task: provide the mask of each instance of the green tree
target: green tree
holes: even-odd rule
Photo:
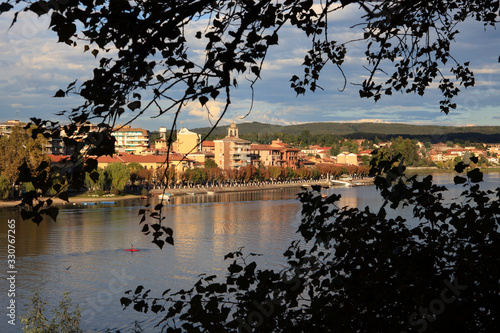
[[[94,175],[91,177],[89,173],[86,173],[85,184],[86,188],[89,189],[101,190],[105,190],[107,181],[108,174],[105,173],[104,169],[100,168],[96,168],[98,169],[94,171]]]
[[[214,159],[208,158],[207,158],[204,163],[204,167],[207,168],[217,168],[218,166]]]
[[[188,169],[184,171],[181,177],[185,181],[190,185],[199,184],[203,182],[203,181],[207,179],[207,175],[204,169],[202,168],[195,168],[193,169]]]
[[[117,162],[115,163],[111,163],[107,166],[105,170],[105,174],[111,186],[111,188],[116,189],[120,191],[123,191],[127,183],[130,179],[130,170],[122,163]]]
[[[69,296],[69,292],[65,291],[63,298],[60,302],[59,307],[53,310],[54,316],[50,321],[45,317],[44,312],[46,303],[40,296],[38,290],[35,290],[31,300],[31,305],[26,308],[27,315],[21,316],[21,322],[23,325],[23,331],[27,333],[50,333],[54,332],[63,333],[79,333],[83,332],[80,326],[80,321],[81,315],[78,306],[71,312],[72,303]]]
[[[142,164],[135,162],[133,162],[126,165],[127,169],[130,170],[130,181],[134,182],[139,179],[140,179],[139,172],[145,168],[141,165]]]
[[[282,171],[280,167],[274,166],[269,166],[267,167],[269,174],[270,178],[274,180],[278,180],[281,175]]]
[[[36,134],[35,140],[32,137],[34,126],[26,129],[19,125],[12,127],[12,131],[8,137],[4,136],[0,137],[0,173],[6,177],[13,186],[18,181],[21,165],[26,163],[26,167],[34,177],[38,177],[43,171],[48,177],[49,165],[52,160],[42,151],[48,141],[40,134]],[[45,167],[40,170],[36,169],[45,161]]]
[[[9,180],[6,176],[2,175],[0,175],[0,198],[2,199],[6,199],[9,197],[11,188],[11,184]]]
[[[238,169],[238,179],[241,181],[245,182],[245,183],[255,179],[257,175],[257,169],[251,164],[245,166]]]

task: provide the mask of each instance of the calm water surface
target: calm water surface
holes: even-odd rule
[[[297,238],[295,231],[300,221],[300,204],[295,197],[299,189],[282,189],[273,191],[176,197],[166,208],[166,224],[174,230],[175,246],[166,245],[162,251],[151,243],[151,236],[144,236],[140,231],[138,211],[145,204],[139,200],[120,201],[116,204],[100,204],[93,206],[65,206],[61,209],[57,223],[45,221],[38,226],[31,222],[23,222],[16,209],[0,209],[0,251],[2,279],[1,308],[7,307],[7,227],[5,222],[9,219],[16,219],[16,294],[17,314],[22,313],[31,296],[34,289],[39,289],[41,296],[48,301],[46,311],[57,305],[65,290],[70,291],[73,302],[82,308],[82,328],[89,332],[104,332],[107,328],[129,333],[135,320],[140,321],[146,332],[153,331],[153,327],[161,318],[153,314],[140,314],[129,308],[123,311],[119,301],[126,290],[135,289],[139,284],[152,291],[150,296],[160,296],[165,289],[190,288],[201,273],[224,275],[228,263],[223,260],[224,255],[243,246],[246,253],[252,252],[266,254],[255,259],[261,266],[277,268],[284,263],[282,255],[291,241]],[[339,193],[343,196],[341,205],[378,207],[381,201],[373,186],[348,188],[332,188],[324,191],[325,194]],[[14,327],[7,323],[6,310],[2,310],[0,320],[0,332],[22,332],[20,322]],[[500,186],[500,174],[485,174],[485,187],[494,188]],[[453,184],[453,174],[434,175],[437,182],[446,185]],[[122,251],[132,244],[142,251],[133,253]],[[452,197],[460,192],[460,187],[450,191]],[[403,211],[395,212],[404,215]]]

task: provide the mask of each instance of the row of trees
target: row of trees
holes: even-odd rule
[[[168,177],[165,177],[165,168],[151,169],[146,169],[136,162],[127,165],[120,163],[111,163],[105,169],[97,168],[98,176],[92,179],[89,174],[86,175],[85,186],[92,190],[115,190],[123,191],[127,184],[139,183],[171,186],[179,184],[184,184],[190,186],[197,185],[230,184],[238,183],[243,184],[254,181],[282,181],[299,179],[316,180],[328,177],[339,178],[343,173],[356,178],[368,175],[369,167],[352,165],[341,166],[330,164],[319,164],[313,167],[302,167],[295,170],[289,167],[265,166],[256,167],[252,165],[224,171],[217,166],[213,160],[209,159],[205,163],[205,167],[188,169],[183,172],[177,172],[172,166],[167,172]]]

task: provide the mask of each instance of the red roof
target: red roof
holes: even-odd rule
[[[203,141],[202,143],[202,147],[215,147],[215,145],[214,141]]]
[[[108,156],[101,156],[97,159],[99,163],[112,163],[116,162],[129,163],[162,163],[166,162],[166,156],[162,155],[136,155],[124,153],[120,153],[112,157]],[[183,159],[183,155],[172,153],[169,158],[169,161],[180,161]],[[185,161],[193,161],[190,159],[184,158]]]
[[[69,160],[70,158],[70,156],[68,155],[56,155],[51,154],[47,155],[51,158],[53,164],[54,163],[58,163],[61,162],[65,160]]]

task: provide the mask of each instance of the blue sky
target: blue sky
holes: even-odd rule
[[[343,121],[401,122],[414,124],[465,125],[500,125],[500,62],[500,41],[498,32],[490,28],[485,31],[481,23],[467,22],[457,28],[462,32],[452,47],[452,54],[460,61],[470,60],[472,69],[476,76],[476,87],[466,89],[456,100],[458,108],[447,116],[439,111],[439,91],[429,89],[424,96],[395,94],[384,98],[376,103],[372,100],[359,99],[358,88],[350,82],[360,83],[367,72],[363,67],[366,63],[363,58],[363,43],[351,46],[344,68],[348,83],[344,92],[338,92],[343,86],[343,80],[339,71],[331,66],[326,68],[319,83],[326,90],[297,97],[291,88],[289,81],[292,75],[302,73],[301,62],[309,44],[303,34],[292,28],[285,27],[280,36],[279,44],[270,51],[261,79],[255,86],[253,112],[244,119],[240,119],[248,112],[251,102],[251,91],[242,79],[239,88],[233,92],[231,106],[223,123],[253,121],[284,125],[320,121]],[[54,116],[57,112],[78,106],[80,101],[75,97],[67,98],[51,98],[56,91],[77,79],[81,82],[89,77],[97,60],[88,52],[83,54],[83,44],[75,48],[56,43],[57,38],[53,32],[47,30],[48,18],[37,19],[34,15],[24,14],[13,28],[9,30],[11,15],[5,14],[0,17],[0,64],[2,72],[0,79],[0,120],[17,119],[25,121],[34,116],[46,119],[65,120]],[[349,27],[359,21],[359,12],[352,6],[330,19],[332,37],[340,41],[348,41],[361,35],[359,31]],[[206,111],[195,104],[188,105],[180,118],[188,128],[210,126]],[[160,126],[170,126],[172,118],[169,114],[153,119],[153,110],[132,125],[156,131]],[[212,114],[220,112],[221,104],[210,102]],[[122,123],[129,119],[124,116]]]

